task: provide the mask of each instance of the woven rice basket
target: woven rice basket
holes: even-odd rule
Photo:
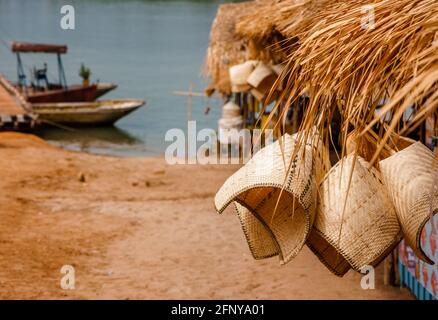
[[[274,75],[274,73],[272,69],[268,66],[263,63],[260,62],[254,70],[249,76],[247,79],[247,83],[256,88],[259,87],[263,80],[264,80],[269,77]]]
[[[251,92],[253,96],[257,98],[259,101],[263,101],[268,94],[271,90],[275,82],[276,82],[277,76],[271,68],[263,63],[259,63],[255,69],[248,78],[247,82],[252,86]],[[270,103],[277,98],[276,95],[271,97],[270,101],[265,101],[266,105]]]
[[[238,203],[234,201],[237,213],[239,219],[252,256],[257,260],[268,258],[275,256],[279,254],[279,249],[275,240],[272,234],[268,228],[256,217],[246,208]]]
[[[377,140],[369,134],[362,135],[359,130],[354,130],[347,136],[346,147],[346,154],[352,154],[356,153],[367,161],[371,161],[374,155],[377,150]],[[401,150],[416,142],[416,141],[410,138],[406,137],[393,133],[384,149],[381,150],[378,159],[384,159],[392,155],[393,150]]]
[[[277,76],[280,76],[282,73],[285,67],[285,65],[283,64],[275,64],[277,65],[272,65],[271,68]]]
[[[223,106],[222,111],[222,118],[225,119],[229,119],[237,117],[241,115],[241,109],[238,105],[231,101],[229,101]]]
[[[249,91],[251,88],[251,86],[247,84],[243,84],[245,85],[232,85],[231,88],[231,92],[234,93],[240,93]]]
[[[385,185],[387,186],[388,192],[395,206],[397,215],[401,225],[404,236],[407,242],[412,248],[417,256],[430,264],[434,263],[424,252],[421,247],[420,236],[425,225],[432,215],[438,213],[438,193],[437,186],[434,185],[436,178],[437,164],[433,153],[425,146],[421,142],[417,142],[397,153],[379,163]]]
[[[400,227],[392,204],[381,181],[380,174],[375,168],[368,169],[369,165],[363,158],[350,155],[339,162],[328,172],[320,186],[318,209],[312,231],[306,243],[328,269],[338,276],[343,276],[351,267],[358,272],[366,265],[376,266],[397,244],[401,240]]]
[[[229,74],[231,85],[238,86],[247,85],[247,80],[248,78],[254,70],[256,66],[257,62],[252,60],[250,60],[241,64],[235,65],[229,68]]]
[[[248,209],[236,202],[235,203],[236,210],[251,253],[254,259],[258,260],[272,257],[279,254],[279,249],[277,244],[273,235],[263,222],[253,215]],[[312,145],[314,149],[313,158],[314,156],[314,173],[318,182],[323,176],[323,170],[326,170],[328,164],[326,163],[328,160],[324,155],[321,140],[312,144],[312,137],[309,141]],[[315,141],[320,138],[313,134],[313,137],[316,137]],[[297,135],[293,135],[295,138]]]
[[[234,201],[244,207],[256,217],[266,228],[273,238],[277,246],[281,263],[286,263],[296,256],[304,244],[313,222],[316,208],[316,185],[313,171],[312,146],[303,143],[300,150],[295,151],[296,141],[293,136],[285,135],[276,142],[260,150],[248,163],[229,178],[215,196],[215,205],[218,212],[222,213],[229,204]],[[266,249],[256,249],[256,256],[266,256]],[[257,243],[257,239],[249,241],[250,249],[253,243]],[[256,226],[260,231],[260,225]],[[246,230],[252,230],[249,226]]]

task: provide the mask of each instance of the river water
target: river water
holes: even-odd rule
[[[125,156],[147,156],[163,154],[167,144],[164,139],[165,133],[172,128],[187,129],[187,119],[188,97],[173,95],[174,90],[187,91],[192,82],[194,91],[202,91],[208,81],[202,77],[202,70],[212,22],[219,4],[226,1],[131,1],[99,0],[67,1],[45,0],[0,0],[0,72],[16,82],[16,57],[9,51],[8,44],[11,40],[47,43],[68,44],[68,52],[63,58],[68,84],[81,83],[78,73],[81,62],[91,68],[91,81],[114,82],[120,87],[100,99],[140,98],[148,101],[146,106],[116,123],[115,127],[107,128],[79,129],[74,132],[55,128],[42,129],[38,134],[52,143],[71,149],[89,152]],[[197,128],[216,128],[220,112],[220,100],[194,97],[192,118],[197,121]],[[49,67],[49,79],[57,79],[56,56],[27,54],[22,56],[26,74],[33,66],[42,67],[46,61]],[[63,30],[60,26],[61,15],[60,10],[64,4],[73,4],[75,11],[75,30]],[[203,112],[208,106],[212,109],[207,115]]]

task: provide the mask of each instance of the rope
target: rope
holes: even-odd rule
[[[75,132],[78,131],[70,127],[63,125],[59,124],[59,123],[48,120],[38,118],[38,121],[42,122],[61,129],[71,132]]]

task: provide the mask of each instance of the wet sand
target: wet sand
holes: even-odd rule
[[[160,158],[120,158],[89,155],[58,149],[33,136],[9,133],[0,133],[0,298],[5,299],[103,299],[107,298],[122,299],[411,299],[412,295],[405,289],[383,286],[382,267],[376,270],[376,290],[363,290],[360,286],[360,274],[351,271],[343,278],[334,277],[306,247],[297,258],[285,266],[280,266],[276,258],[260,261],[252,260],[237,218],[230,208],[222,216],[215,214],[213,196],[224,180],[238,168],[234,166],[169,166]],[[74,265],[76,280],[74,290],[63,290],[60,286],[61,275],[60,270],[63,265]]]

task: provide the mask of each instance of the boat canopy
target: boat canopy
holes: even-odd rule
[[[17,53],[48,53],[65,54],[67,51],[67,45],[41,44],[36,43],[14,42],[16,41],[12,42],[11,47],[12,52]]]
[[[20,53],[52,53],[57,55],[59,80],[59,84],[64,88],[67,88],[67,84],[64,70],[61,57],[61,54],[65,54],[67,51],[67,45],[41,44],[35,43],[17,42],[13,41],[11,44],[11,49],[13,53],[16,53],[17,61],[17,67],[18,83],[20,87],[26,87],[26,76],[24,70],[23,64],[21,58]],[[40,70],[43,74],[36,77],[46,82],[47,87],[48,86],[48,82],[46,74],[47,68]],[[34,69],[34,72],[39,71]]]

